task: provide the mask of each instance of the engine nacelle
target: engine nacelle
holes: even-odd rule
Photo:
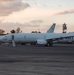
[[[46,45],[47,43],[47,41],[43,39],[39,39],[38,41],[37,39],[37,44],[42,45]]]

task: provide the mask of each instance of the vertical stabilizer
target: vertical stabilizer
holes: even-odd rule
[[[55,25],[57,24],[53,23],[53,25],[48,29],[47,33],[53,33],[55,29]]]

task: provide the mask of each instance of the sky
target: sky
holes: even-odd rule
[[[19,26],[22,31],[27,33],[28,32],[35,31],[35,30],[43,32],[43,33],[46,32],[53,23],[56,23],[56,26],[55,33],[61,33],[62,31],[62,26],[65,22],[67,25],[67,32],[74,32],[74,0],[0,0],[0,29],[2,29],[6,31],[6,33],[8,33],[13,29],[17,29]]]

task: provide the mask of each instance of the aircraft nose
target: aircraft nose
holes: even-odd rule
[[[0,42],[2,42],[2,38],[0,38]]]
[[[0,42],[3,42],[3,37],[0,37]]]
[[[3,36],[0,40],[0,41],[5,42],[7,40],[5,36]]]

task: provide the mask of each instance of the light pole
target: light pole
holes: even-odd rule
[[[63,33],[66,33],[67,31],[67,24],[65,22],[63,25]]]

